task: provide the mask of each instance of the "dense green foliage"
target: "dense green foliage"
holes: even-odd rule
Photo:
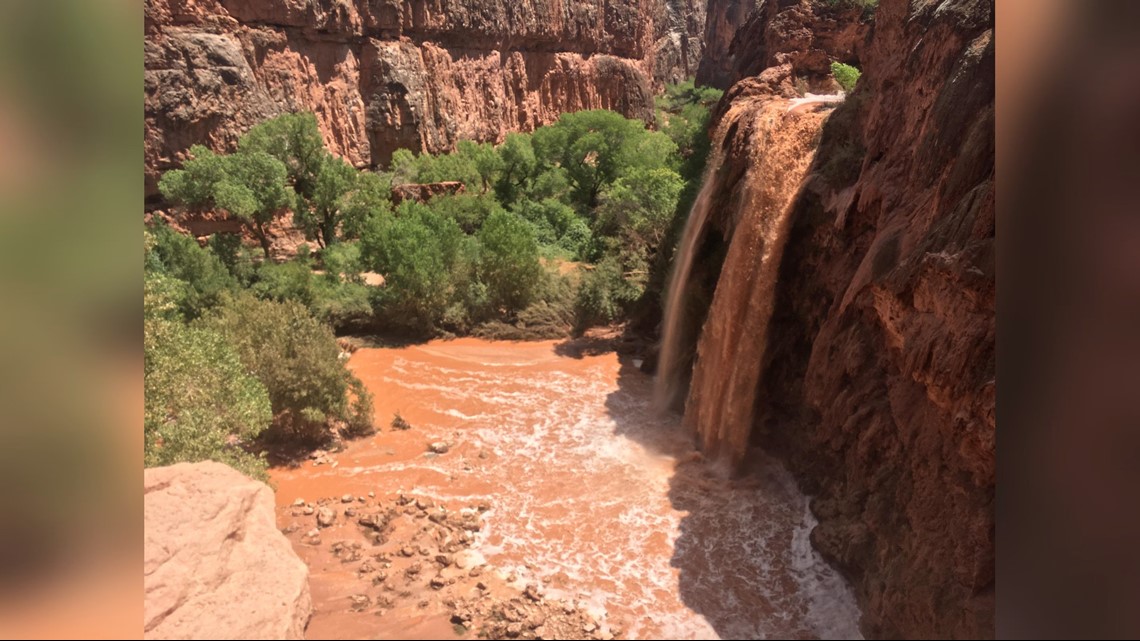
[[[270,245],[266,227],[278,211],[289,204],[290,198],[285,182],[287,171],[285,165],[269,154],[259,151],[240,152],[228,155],[219,155],[200,145],[190,147],[190,156],[181,169],[167,172],[160,180],[159,187],[164,196],[173,202],[200,208],[214,207],[226,210],[245,223],[251,232],[260,242],[266,258],[269,258]]]
[[[179,283],[171,301],[183,316],[190,319],[197,318],[206,310],[219,304],[224,293],[234,291],[237,287],[237,281],[220,258],[213,252],[203,250],[194,239],[176,232],[163,224],[155,228],[151,237],[151,246],[147,253],[148,266],[152,272],[160,272],[171,278],[170,283]]]
[[[269,426],[271,417],[270,404],[265,388],[256,377],[250,375],[224,338],[217,333],[204,328],[188,326],[176,321],[149,319],[145,325],[144,408],[144,456],[147,467],[211,459],[226,463],[256,478],[264,478],[264,459],[244,451],[239,445],[249,442]]]
[[[861,74],[860,70],[855,67],[836,61],[831,62],[831,70],[834,77],[842,88],[844,92],[849,93],[853,90]]]
[[[389,182],[366,172],[359,172],[348,163],[325,150],[315,117],[312,113],[283,114],[257,125],[240,138],[237,152],[221,156],[200,145],[191,146],[190,156],[181,169],[167,172],[159,182],[160,191],[171,202],[198,208],[220,208],[243,220],[262,246],[265,258],[270,258],[270,245],[266,226],[278,212],[287,207],[292,209],[296,225],[323,248],[341,239],[358,237],[366,219],[388,209]]]
[[[146,276],[144,283],[144,463],[153,466],[210,459],[224,462],[256,478],[265,478],[265,461],[241,448],[269,426],[271,418],[270,402],[264,386],[244,368],[230,345],[217,333],[204,328],[188,326],[184,320],[188,292],[193,292],[193,285],[168,273],[158,256],[156,237],[148,232],[145,236]],[[188,260],[192,265],[206,262],[199,256]]]
[[[661,131],[648,130],[644,123],[604,110],[563,114],[558,121],[529,134],[512,132],[498,148],[463,142],[454,153],[434,156],[401,150],[394,153],[390,175],[393,183],[458,181],[464,183],[467,193],[433,198],[425,207],[455,224],[470,242],[458,244],[456,259],[448,263],[442,240],[455,245],[454,230],[434,233],[418,208],[401,206],[394,219],[409,219],[393,227],[391,221],[378,223],[371,235],[365,233],[364,265],[390,276],[377,313],[394,325],[405,319],[450,331],[466,331],[481,324],[525,323],[528,318],[566,318],[565,309],[575,308],[574,324],[581,328],[622,319],[637,300],[648,294],[650,266],[659,262],[696,191],[708,152],[707,131],[709,109],[720,97],[720,91],[696,87],[690,82],[671,87],[659,103]],[[565,278],[542,270],[539,257],[552,261],[572,260],[600,264],[580,277],[583,289],[578,295],[555,296]]]
[[[230,241],[216,235],[206,248],[160,224],[145,234],[144,327],[145,368],[144,455],[146,466],[211,459],[224,462],[256,478],[265,479],[265,458],[249,452],[255,439],[273,425],[279,435],[318,442],[329,435],[329,427],[338,426],[343,434],[365,434],[371,430],[371,396],[343,366],[331,330],[284,290],[296,289],[296,297],[329,302],[313,295],[313,291],[339,291],[328,272],[322,277],[300,263],[265,263],[252,271],[253,293],[288,298],[289,302],[262,301],[241,289],[244,282],[229,271],[230,262],[241,271],[248,265]],[[325,250],[326,265],[357,274],[358,249],[350,245]]]
[[[289,435],[316,442],[325,436],[329,421],[342,422],[357,431],[371,421],[371,398],[365,393],[350,401],[346,393],[354,379],[339,360],[339,349],[330,328],[311,316],[306,308],[297,302],[281,302],[259,299],[247,293],[228,300],[202,320],[202,324],[222,337],[231,345],[245,367],[265,386],[273,412],[275,425]]]
[[[543,274],[534,233],[534,227],[515,214],[500,210],[488,217],[478,236],[482,249],[480,257],[480,274],[482,282],[487,285],[489,301],[492,307],[505,310],[522,310],[535,300]]]
[[[386,282],[379,294],[379,305],[391,325],[408,330],[422,329],[429,332],[439,328],[448,309],[463,296],[462,285],[465,277],[468,244],[460,227],[454,220],[423,204],[408,201],[401,204],[395,216],[376,219],[364,235],[361,254],[364,262],[376,271],[385,274]]]
[[[372,431],[372,397],[342,363],[332,328],[392,329],[424,337],[455,332],[502,338],[554,338],[572,329],[626,320],[640,303],[656,300],[676,235],[698,187],[707,154],[709,112],[721,93],[687,83],[670,87],[658,103],[659,132],[610,111],[575,112],[531,133],[511,133],[500,146],[461,141],[455,152],[436,156],[396,150],[388,172],[361,172],[326,151],[312,114],[287,114],[257,125],[241,138],[235,152],[224,156],[195,145],[181,169],[165,173],[159,187],[170,202],[198,210],[222,209],[239,218],[261,247],[261,257],[234,234],[214,234],[204,245],[159,223],[146,233],[144,306],[146,361],[146,464],[215,459],[264,479],[265,459],[251,453],[264,437],[316,443],[333,433],[364,434]],[[297,226],[317,249],[302,246],[292,260],[274,263],[269,225],[283,212],[291,210]],[[461,181],[461,192],[391,206],[393,184]],[[383,287],[364,284],[369,271],[383,276]]]

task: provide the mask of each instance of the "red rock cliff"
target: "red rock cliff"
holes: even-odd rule
[[[732,288],[734,246],[752,214],[742,186],[756,161],[739,149],[769,143],[769,136],[750,142],[747,128],[727,127],[711,223],[713,230],[697,263],[719,269],[713,257],[727,255],[721,273],[694,273],[695,287],[716,285],[701,337],[688,342],[700,346],[685,420],[697,423],[719,388],[713,379],[732,369],[735,379],[758,381],[755,394],[742,393],[738,414],[752,417],[751,441],[781,455],[811,494],[819,522],[812,543],[849,576],[863,605],[863,631],[870,638],[974,638],[994,635],[995,354],[994,81],[993,3],[989,0],[945,0],[921,3],[882,0],[874,19],[874,31],[862,57],[863,75],[851,97],[829,116],[806,179],[791,200],[779,271],[771,300],[758,301],[752,287]],[[789,73],[815,66],[814,55],[768,58],[772,50],[762,39],[736,37],[752,44],[753,50],[733,65],[784,63],[735,84],[720,104],[721,121],[738,107],[789,93]],[[737,336],[736,324],[746,324],[759,309],[772,310],[763,350],[717,344],[717,336]],[[760,362],[730,364],[705,377],[700,360],[721,353],[763,354]],[[774,33],[773,23],[757,18],[757,33]],[[720,425],[694,425],[703,435]]]
[[[398,147],[437,152],[449,150],[459,138],[498,141],[510,130],[528,130],[556,119],[561,112],[593,108],[612,108],[632,117],[652,118],[654,86],[694,74],[699,58],[705,8],[700,0],[526,0],[147,0],[145,9],[145,161],[147,196],[154,196],[159,173],[178,164],[182,152],[195,142],[226,150],[253,124],[279,113],[308,109],[316,114],[328,147],[358,166],[384,164]]]
[[[801,76],[824,76],[830,73],[829,65],[832,60],[858,64],[869,28],[871,12],[851,2],[816,0],[708,0],[704,39],[705,47],[695,78],[699,84],[726,89],[738,80],[759,74],[766,68],[787,63],[793,64]]]

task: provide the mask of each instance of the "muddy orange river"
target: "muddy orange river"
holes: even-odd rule
[[[523,343],[459,339],[396,349],[359,349],[348,363],[374,394],[379,433],[336,454],[336,464],[273,470],[279,506],[289,505],[296,497],[410,493],[450,503],[487,502],[491,507],[476,547],[498,570],[517,573],[519,586],[540,580],[549,595],[582,600],[620,622],[629,638],[858,638],[858,611],[847,585],[811,548],[808,537],[814,523],[804,497],[779,463],[763,459],[743,478],[730,480],[714,466],[701,461],[677,416],[660,416],[651,410],[652,379],[615,354],[583,355],[555,341]],[[313,592],[316,609],[309,634],[336,633],[323,623],[322,593],[329,592],[314,567]],[[388,426],[397,411],[414,427],[397,433]],[[453,445],[445,455],[428,454],[427,445],[440,440]]]

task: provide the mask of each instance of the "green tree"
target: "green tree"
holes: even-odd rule
[[[295,196],[292,203],[295,223],[303,230],[307,238],[314,240],[323,248],[338,241],[338,230],[345,222],[352,204],[347,202],[347,196],[358,188],[358,172],[352,165],[326,150],[314,115],[310,113],[282,114],[255,126],[239,140],[239,153],[266,153],[284,164],[287,171],[287,182],[292,185]],[[372,185],[365,183],[364,188],[369,189]]]
[[[284,164],[269,154],[258,151],[243,151],[225,156],[219,156],[203,146],[191,146],[191,158],[186,161],[182,169],[169,171],[160,179],[159,189],[167,199],[175,203],[201,209],[212,207],[222,208],[241,221],[259,241],[266,258],[270,257],[270,244],[266,228],[278,211],[290,203],[289,192],[285,182],[287,172]]]
[[[495,193],[501,203],[509,206],[526,190],[536,170],[537,162],[530,134],[510,133],[496,150],[500,158],[498,179],[495,184]]]
[[[371,220],[391,215],[391,175],[364,171],[358,173],[352,190],[344,196],[341,205],[341,234],[344,239],[359,239]]]
[[[854,88],[861,74],[859,68],[836,61],[831,62],[831,69],[833,76],[842,88],[845,93],[850,93]]]
[[[149,256],[152,271],[159,271],[181,282],[176,303],[183,316],[189,319],[196,318],[209,309],[219,304],[224,293],[234,291],[238,284],[221,260],[212,252],[199,246],[193,238],[179,233],[163,224],[155,227],[151,233],[153,241]]]
[[[381,304],[390,322],[407,327],[416,327],[430,331],[438,326],[446,310],[456,297],[456,269],[464,234],[455,221],[420,203],[404,201],[392,218],[375,221],[362,238],[362,259],[365,265],[385,276],[385,285],[381,290]]]
[[[360,424],[371,417],[371,399],[362,387],[351,400],[347,394],[354,378],[339,359],[339,351],[332,330],[312,316],[304,306],[294,301],[279,302],[243,295],[232,299],[199,322],[201,326],[218,333],[233,347],[245,369],[250,372],[265,386],[272,408],[275,424],[287,435],[309,441],[318,441],[328,437],[330,426],[337,423]]]
[[[315,115],[307,112],[279,115],[256,125],[240,138],[238,144],[239,152],[258,152],[267,154],[275,158],[286,166],[288,179],[297,193],[308,199],[313,196],[318,177],[327,155]]]
[[[497,200],[488,194],[458,194],[456,195],[441,195],[432,198],[427,204],[432,210],[447,218],[454,220],[466,234],[475,233],[489,216],[502,209]]]
[[[671,165],[676,162],[676,145],[664,134],[647,130],[641,121],[627,119],[613,111],[595,110],[563,114],[555,124],[535,130],[533,141],[536,157],[545,164],[559,166],[565,170],[573,189],[572,196],[575,202],[590,211],[597,206],[599,194],[624,173],[635,168],[652,168]]]
[[[345,196],[357,186],[358,172],[354,167],[338,157],[328,155],[324,159],[314,180],[310,198],[298,197],[294,212],[294,219],[297,226],[303,230],[307,238],[316,239],[321,247],[331,246],[337,242],[337,232],[346,209]]]
[[[265,387],[249,373],[221,335],[202,327],[188,327],[177,321],[151,318],[144,322],[144,462],[147,467],[208,460],[223,462],[255,478],[266,479],[264,459],[242,449],[269,426],[272,417],[270,403]]]
[[[285,165],[272,156],[262,152],[239,152],[225,157],[226,163],[226,175],[215,187],[215,203],[243,221],[258,240],[266,259],[270,257],[271,245],[266,227],[280,211],[291,202],[285,182],[286,172]]]
[[[167,200],[193,207],[206,207],[214,205],[216,185],[226,178],[227,170],[226,159],[202,145],[192,145],[189,150],[189,156],[180,170],[172,170],[164,173],[159,182],[159,190]]]
[[[499,154],[490,143],[477,143],[467,140],[458,142],[456,153],[470,162],[480,180],[479,188],[481,193],[486,193],[494,185],[499,174],[503,167],[503,162]],[[468,184],[469,188],[474,186]]]
[[[532,226],[515,214],[499,210],[488,217],[478,235],[482,248],[481,257],[481,279],[487,285],[491,305],[511,311],[521,310],[533,301],[543,274]]]
[[[594,232],[609,236],[622,236],[628,246],[643,248],[648,252],[655,251],[664,239],[676,210],[679,196],[684,185],[679,173],[667,168],[642,169],[638,168],[620,178],[602,195]]]

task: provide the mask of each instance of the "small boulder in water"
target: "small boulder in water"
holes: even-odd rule
[[[352,609],[358,611],[365,609],[372,603],[369,597],[363,594],[355,594],[350,597],[352,605]]]
[[[397,412],[394,417],[391,423],[391,429],[399,431],[407,430],[412,428],[411,424],[409,423]]]
[[[329,527],[336,521],[336,513],[331,509],[323,506],[317,513],[317,523],[319,527]]]
[[[445,442],[439,441],[437,442],[432,442],[429,446],[429,450],[434,453],[439,454],[444,454],[448,452],[451,446]]]
[[[537,584],[532,583],[527,585],[524,591],[524,596],[533,601],[541,601],[543,596],[541,590]]]

